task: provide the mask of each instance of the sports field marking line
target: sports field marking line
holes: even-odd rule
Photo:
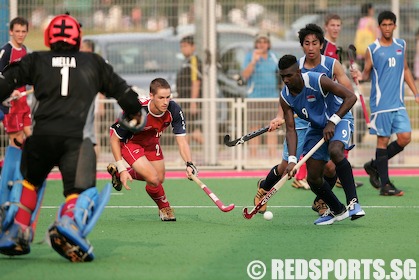
[[[419,209],[419,205],[415,206],[362,206],[362,208],[369,209],[375,208],[382,209]],[[138,209],[157,208],[157,206],[139,206],[134,205],[130,206],[107,206],[104,208],[113,209]],[[194,209],[203,208],[201,209],[210,208],[217,208],[217,206],[174,206],[172,205],[173,208]],[[311,206],[271,206],[271,205],[268,207],[273,208],[311,208]],[[56,206],[43,206],[40,208],[47,209],[57,209],[60,207]],[[236,205],[236,208],[250,207],[248,206],[240,206]]]

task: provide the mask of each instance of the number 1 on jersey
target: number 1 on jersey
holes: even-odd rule
[[[61,86],[61,95],[64,96],[68,96],[68,92],[69,78],[69,68],[68,66],[64,66],[60,71],[62,77]]]

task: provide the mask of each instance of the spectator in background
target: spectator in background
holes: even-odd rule
[[[27,97],[25,96],[20,97],[22,92],[26,91],[26,87],[24,86],[14,90],[13,95],[17,98],[11,102],[11,107],[0,105],[0,108],[5,115],[3,121],[4,128],[9,138],[9,146],[14,147],[20,147],[24,141],[25,138],[29,137],[32,133],[32,124],[31,111],[27,101]],[[28,27],[29,25],[27,20],[21,17],[17,17],[12,19],[9,25],[9,29],[10,41],[3,46],[0,50],[0,72],[2,72],[6,66],[21,59],[21,58],[27,54],[27,49],[24,42],[28,33]],[[0,163],[0,170],[3,166],[3,159]]]
[[[248,91],[248,98],[279,98],[279,92],[278,70],[277,66],[278,60],[274,53],[270,51],[271,43],[269,33],[262,31],[256,35],[255,40],[254,50],[246,54],[246,55],[243,65],[242,77],[247,81]],[[249,129],[250,131],[254,131],[270,123],[270,120],[274,117],[269,109],[272,105],[272,102],[266,103],[250,102],[248,108],[250,112],[248,118],[250,121],[257,120],[257,122],[253,122]],[[277,155],[277,151],[278,137],[276,133],[272,132],[267,134],[267,143],[269,154],[272,156]],[[257,154],[257,147],[260,142],[260,137],[256,137],[250,141],[250,155],[254,158]],[[253,112],[259,112],[256,116]]]
[[[359,63],[363,66],[365,52],[369,45],[375,41],[380,35],[377,22],[374,16],[375,11],[373,6],[371,3],[367,3],[361,6],[361,17],[358,23],[357,30],[355,36],[355,40],[354,44],[357,50],[357,58]]]
[[[202,80],[202,65],[201,61],[195,53],[194,36],[186,36],[180,40],[180,49],[185,58],[183,63],[177,74],[176,83],[178,98],[187,98],[194,99],[201,98]],[[200,112],[200,103],[192,101],[182,105],[185,114],[185,118],[189,120],[189,126],[188,131],[191,131],[191,138],[201,145],[204,141],[202,133],[202,116]]]
[[[416,81],[416,85],[418,88],[419,74],[419,29],[417,29],[415,33],[416,44],[416,48],[414,62],[414,77]]]
[[[141,28],[142,26],[142,11],[140,7],[138,6],[136,6],[132,8],[131,13],[131,22],[134,28]]]

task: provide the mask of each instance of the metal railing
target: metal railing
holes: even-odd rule
[[[223,140],[225,135],[229,134],[234,139],[251,132],[251,128],[258,128],[268,125],[270,119],[276,117],[278,99],[225,99],[221,98],[216,100],[216,119],[206,122],[191,120],[187,120],[188,131],[193,131],[195,126],[201,126],[204,137],[204,142],[200,143],[194,140],[189,132],[188,137],[194,161],[202,169],[235,169],[239,170],[248,169],[267,169],[280,162],[282,158],[282,150],[285,134],[284,127],[272,133],[276,136],[276,144],[270,145],[265,142],[270,132],[256,138],[262,142],[252,140],[236,147],[225,147]],[[349,160],[354,167],[362,167],[364,163],[375,156],[376,137],[368,134],[360,105],[356,105],[353,109],[355,121],[355,129],[353,140],[355,148],[349,152]],[[389,161],[391,167],[418,167],[419,163],[416,159],[419,155],[419,110],[413,98],[409,96],[406,101],[412,126],[412,141],[403,152]],[[100,100],[106,104],[103,118],[97,120],[97,134],[100,151],[98,159],[98,169],[105,169],[108,162],[113,161],[109,143],[109,127],[115,119],[115,100]],[[179,153],[175,139],[170,127],[163,133],[161,140],[162,148],[165,156],[166,168],[170,170],[183,169],[184,165]],[[211,147],[210,151],[215,151],[216,162],[209,162],[205,149],[206,141],[215,136],[215,147]],[[216,124],[216,135],[206,135],[205,126],[210,126]],[[206,99],[198,99],[203,111],[208,108]],[[177,99],[176,101],[182,106],[191,101],[191,99]],[[252,155],[253,149],[257,152]],[[368,96],[365,101],[368,102]]]

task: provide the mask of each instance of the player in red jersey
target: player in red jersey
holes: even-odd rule
[[[341,51],[336,44],[341,30],[342,21],[339,15],[335,14],[330,14],[326,16],[324,30],[325,28],[325,40],[323,46],[321,50],[321,54],[337,59],[339,61],[341,61],[340,53]]]
[[[18,143],[23,143],[24,139],[31,135],[31,124],[32,124],[30,108],[28,105],[26,96],[21,96],[20,93],[25,91],[26,87],[20,87],[13,92],[12,96],[21,97],[14,100],[11,103],[11,107],[0,105],[0,108],[5,115],[3,122],[5,130],[9,137],[9,145],[16,147]],[[0,50],[0,72],[2,72],[5,67],[14,62],[19,60],[28,53],[24,42],[28,32],[28,21],[21,17],[16,17],[9,23],[9,29],[10,41],[3,46]],[[0,162],[0,167],[3,167],[3,161]]]
[[[171,100],[171,93],[170,86],[166,80],[161,78],[157,78],[152,81],[150,85],[150,92],[149,97],[140,97],[139,101],[147,113],[147,117],[145,126],[143,130],[137,133],[133,133],[123,128],[118,122],[111,126],[111,147],[116,163],[109,164],[108,171],[112,176],[112,182],[115,189],[119,191],[122,189],[122,184],[127,190],[131,190],[126,181],[134,179],[146,181],[146,190],[149,195],[155,202],[159,209],[159,216],[162,221],[176,221],[173,211],[166,197],[162,184],[165,178],[165,168],[163,152],[160,143],[160,138],[164,130],[171,125],[176,138],[180,154],[186,165],[186,170],[188,177],[192,174],[198,175],[198,171],[192,162],[190,148],[186,138],[186,126],[183,112],[180,107],[175,101]],[[129,165],[128,170],[124,161]]]

